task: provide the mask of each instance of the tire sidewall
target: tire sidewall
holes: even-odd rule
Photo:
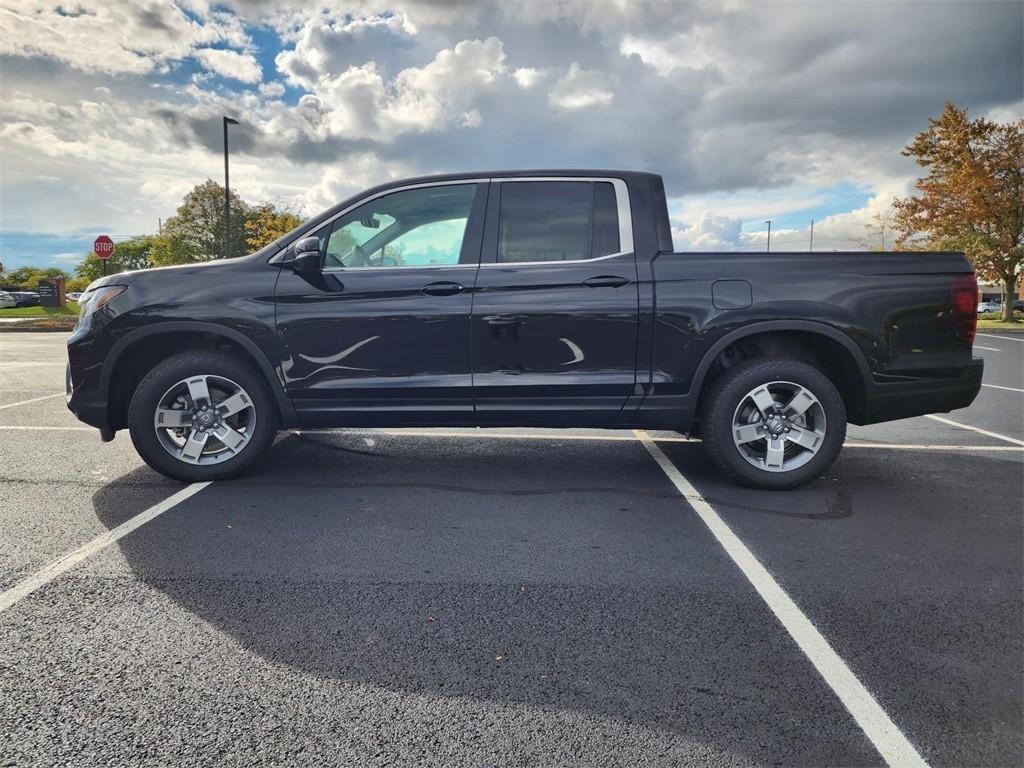
[[[713,460],[731,476],[745,484],[766,489],[788,489],[810,482],[828,470],[840,451],[846,435],[846,412],[842,398],[831,381],[820,370],[805,362],[788,359],[755,359],[744,362],[729,370],[713,385],[707,414],[702,424],[703,437]],[[805,387],[817,397],[825,413],[826,433],[823,443],[816,454],[804,465],[788,472],[770,472],[756,467],[746,461],[733,441],[733,416],[742,399],[757,386],[774,381],[787,381]]]
[[[240,473],[255,461],[271,443],[276,432],[277,422],[273,400],[263,379],[245,364],[230,356],[211,352],[195,352],[176,355],[155,366],[141,381],[133,394],[129,408],[128,425],[134,446],[148,465],[162,474],[186,482],[193,482],[219,479]],[[248,393],[256,410],[256,425],[248,444],[235,456],[221,463],[202,466],[185,463],[170,455],[160,442],[153,424],[155,411],[160,400],[170,387],[188,377],[197,375],[211,375],[223,377],[236,383]]]

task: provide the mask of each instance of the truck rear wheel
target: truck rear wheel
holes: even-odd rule
[[[264,381],[246,365],[229,355],[213,352],[185,352],[163,361],[144,376],[133,394],[128,413],[129,430],[136,449],[148,465],[164,475],[187,482],[219,479],[242,472],[270,445],[276,432],[276,416],[271,395]]]
[[[712,460],[728,475],[746,485],[766,489],[786,489],[800,486],[822,475],[832,464],[840,451],[846,435],[846,411],[841,396],[827,376],[810,364],[789,358],[753,358],[730,368],[711,384],[702,408],[701,430],[704,444]]]

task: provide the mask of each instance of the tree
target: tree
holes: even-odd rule
[[[872,214],[871,221],[863,225],[864,235],[855,239],[865,250],[878,251],[885,251],[887,245],[893,241],[886,239],[892,234],[895,221],[895,212],[891,210],[880,211]]]
[[[929,129],[918,134],[902,154],[915,158],[918,165],[928,170],[914,185],[920,194],[896,202],[896,221],[901,242],[922,237],[930,247],[962,249],[982,278],[1001,281],[1003,286],[1002,318],[1013,320],[1013,304],[1024,257],[1024,119],[1002,125],[982,118],[969,120],[966,111],[948,103],[939,119],[929,119]]]
[[[142,236],[116,243],[114,253],[108,261],[106,267],[106,274],[114,274],[126,271],[132,271],[149,268],[152,264],[151,253],[159,238],[151,236]],[[105,273],[101,260],[91,251],[75,269],[77,277],[86,278],[90,281],[97,279]]]
[[[41,279],[66,278],[70,277],[64,270],[54,267],[39,268],[26,266],[11,270],[6,273],[5,284],[15,286],[19,289],[33,291],[37,290]]]
[[[247,246],[250,251],[258,250],[276,240],[301,224],[304,220],[288,209],[279,210],[271,203],[265,202],[250,209],[244,224]]]
[[[200,262],[220,258],[224,255],[224,188],[210,179],[196,186],[186,195],[176,214],[165,222],[163,235],[168,239],[160,244],[153,258],[154,264],[161,265]],[[232,256],[240,256],[248,252],[245,240],[245,227],[249,206],[233,191],[230,196],[230,252]]]

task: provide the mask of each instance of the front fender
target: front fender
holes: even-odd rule
[[[162,322],[133,329],[121,336],[111,348],[104,362],[100,379],[100,390],[107,393],[111,392],[112,377],[122,356],[138,343],[145,341],[154,342],[161,335],[180,333],[202,333],[221,337],[243,348],[264,375],[269,384],[283,419],[285,426],[297,423],[294,407],[284,391],[280,367],[272,364],[268,354],[251,338],[237,329],[217,323],[191,320],[177,320]],[[263,333],[269,337],[273,337],[273,329],[267,328]]]

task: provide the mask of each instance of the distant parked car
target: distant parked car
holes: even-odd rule
[[[68,300],[77,302],[83,294],[80,292],[72,292],[66,294],[66,299]]]
[[[985,301],[978,304],[977,310],[978,314],[993,312],[1000,312],[1002,308],[1001,303],[993,301]]]
[[[1013,308],[1014,312],[1020,312],[1024,313],[1024,299],[1019,299],[1014,301]]]
[[[0,292],[0,308],[10,308],[18,306],[16,298],[8,292]]]
[[[11,295],[15,298],[17,307],[21,307],[39,305],[40,301],[39,294],[34,292],[11,292]]]

